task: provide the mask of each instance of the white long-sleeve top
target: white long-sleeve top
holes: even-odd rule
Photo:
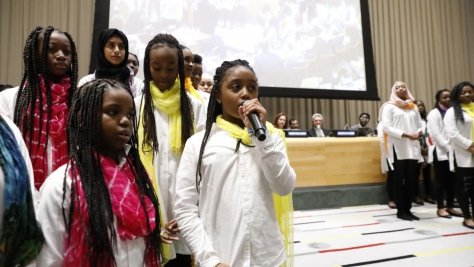
[[[390,163],[394,163],[394,157],[393,150],[394,148],[398,159],[403,160],[411,159],[419,161],[422,159],[421,154],[420,145],[418,140],[412,140],[402,137],[403,133],[415,134],[422,131],[422,120],[418,111],[416,108],[412,109],[402,109],[392,104],[388,104],[384,106],[382,113],[382,121],[383,131],[389,136],[387,142],[387,157]]]
[[[36,262],[37,267],[58,267],[63,266],[65,246],[64,245],[66,234],[66,227],[63,215],[62,207],[65,207],[65,214],[69,214],[70,198],[71,178],[67,174],[65,200],[63,205],[63,182],[66,169],[66,165],[63,165],[51,174],[45,181],[40,190],[40,199],[38,211],[38,216],[42,229],[44,235],[45,241]],[[116,240],[116,250],[114,250],[114,256],[116,261],[117,267],[128,267],[143,266],[145,250],[146,246],[145,239],[141,237],[133,240],[122,240],[118,236],[116,223],[114,218],[115,229],[117,237]]]
[[[32,166],[28,150],[25,143],[22,135],[20,131],[13,122],[15,105],[19,89],[19,87],[13,87],[0,92],[0,115],[3,115],[9,125],[11,129],[13,124],[14,131],[16,137],[18,133],[17,140],[21,139],[21,142],[25,147],[21,149],[23,153],[29,157],[25,160],[31,169],[32,171]],[[51,138],[49,138],[47,146],[48,168],[48,173],[52,173],[52,155]],[[36,208],[38,200],[38,191],[34,185],[34,175],[31,181],[32,185],[32,191],[34,202]]]
[[[155,127],[157,138],[159,145],[159,149],[158,153],[154,155],[154,160],[155,178],[161,191],[156,194],[161,194],[161,198],[164,202],[159,204],[164,206],[168,220],[174,219],[172,210],[175,193],[175,181],[179,163],[180,157],[172,152],[170,148],[169,136],[170,130],[170,123],[168,115],[154,108]],[[205,126],[206,117],[203,104],[197,99],[188,95],[191,102],[193,115],[194,114],[195,132],[201,131]],[[176,253],[189,255],[190,253],[181,237],[179,241],[174,241],[173,244]],[[141,100],[143,96],[135,97],[136,113],[138,118],[140,115],[140,108]]]
[[[444,161],[448,160],[448,153],[450,148],[449,145],[449,140],[446,133],[444,124],[442,116],[439,110],[435,108],[428,114],[427,119],[427,128],[431,138],[431,143],[429,143],[429,148],[428,161],[429,163],[433,162],[433,155],[435,148],[438,161]]]
[[[454,108],[449,108],[446,113],[444,119],[445,129],[451,146],[453,151],[453,155],[449,157],[450,163],[450,169],[454,171],[454,158],[458,167],[467,168],[474,168],[474,154],[473,154],[466,150],[473,144],[472,135],[472,128],[473,120],[467,113],[463,111],[464,124],[460,121],[455,120]]]
[[[15,88],[10,88],[0,92],[0,114],[2,114],[9,118],[10,120],[14,120],[14,111],[17,95],[18,95],[19,87],[13,87]]]
[[[0,114],[11,130],[15,138],[20,152],[25,162],[29,177],[30,188],[32,193],[32,197],[35,210],[37,210],[38,200],[38,193],[34,185],[34,177],[33,170],[28,151],[22,137],[21,133],[14,123],[9,118],[4,115]],[[4,173],[1,167],[0,170],[0,228],[0,232],[2,231],[2,227],[4,210],[4,187],[5,183],[4,178]]]
[[[133,76],[133,71],[131,71],[131,76],[129,77],[134,77],[129,79],[130,83],[129,85],[133,96],[136,97],[140,96],[144,87],[144,82],[139,79]],[[94,73],[86,75],[79,80],[77,86],[78,88],[85,84],[86,83],[92,81],[96,79],[95,75],[95,71]]]
[[[273,192],[283,195],[290,193],[294,188],[296,175],[287,158],[284,143],[278,133],[268,134],[266,140],[260,142],[252,135],[252,142],[256,147],[247,147],[241,144],[239,150],[235,152],[237,140],[214,124],[202,158],[200,193],[196,191],[196,172],[201,143],[204,135],[204,130],[190,138],[186,144],[181,160],[176,181],[176,197],[174,211],[183,237],[195,256],[198,266],[213,267],[221,262],[234,266],[278,266],[285,261],[285,252],[282,239],[275,216],[273,200]]]

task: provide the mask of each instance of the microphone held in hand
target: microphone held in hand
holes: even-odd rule
[[[259,119],[259,117],[257,113],[255,112],[253,112],[248,115],[249,122],[250,120],[251,127],[255,136],[256,136],[259,141],[264,141],[266,138],[266,134],[265,127]],[[244,101],[243,103],[244,107],[246,105],[246,101]]]

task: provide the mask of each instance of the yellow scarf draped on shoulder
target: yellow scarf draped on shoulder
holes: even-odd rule
[[[473,121],[472,126],[472,133],[471,140],[473,140],[474,142],[474,103],[470,102],[472,103],[466,104],[461,104],[461,108],[470,116]]]
[[[152,81],[150,83],[150,90],[152,98],[153,107],[166,114],[169,116],[169,134],[171,151],[177,155],[180,155],[182,151],[181,136],[181,123],[180,100],[180,82],[178,78],[173,86],[173,87],[162,93]],[[143,144],[144,140],[143,115],[144,104],[140,108],[140,113],[138,127],[139,156],[151,180],[157,196],[158,197],[160,218],[161,227],[163,227],[169,220],[164,209],[163,202],[161,196],[154,166],[153,164],[154,154],[152,147]],[[162,243],[163,264],[176,257],[174,247],[168,244]],[[151,125],[148,127],[156,127],[155,125]]]
[[[287,261],[281,267],[293,267],[293,208],[292,193],[283,196],[273,193],[273,200],[276,217],[282,236],[287,257]],[[216,119],[216,126],[229,133],[229,135],[247,145],[251,145],[251,137],[247,128],[243,128],[224,119],[219,115]],[[270,122],[266,122],[267,131],[272,134],[278,131],[285,145],[286,150],[286,143],[284,134],[281,129],[276,129]]]
[[[195,97],[202,103],[204,103],[204,99],[203,98],[197,91],[194,87],[193,88],[192,82],[190,77],[186,77],[188,78],[185,78],[185,90],[191,95]]]

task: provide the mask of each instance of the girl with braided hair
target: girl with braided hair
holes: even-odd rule
[[[456,196],[464,218],[463,225],[474,230],[474,102],[474,85],[468,81],[464,81],[454,86],[450,96],[452,107],[447,110],[444,119],[445,128],[453,153],[449,155],[450,165],[451,171],[455,171],[456,181]]]
[[[183,53],[178,41],[170,34],[157,34],[147,45],[144,58],[144,68],[145,88],[142,96],[135,98],[135,102],[138,109],[139,119],[139,147],[140,157],[151,178],[159,198],[163,231],[162,236],[165,240],[163,248],[163,257],[168,266],[191,266],[190,252],[183,241],[178,239],[177,234],[179,230],[172,212],[175,190],[176,173],[184,144],[193,133],[203,128],[205,119],[203,105],[195,98],[190,96],[185,89],[185,75]]]
[[[455,187],[455,174],[450,171],[448,157],[450,153],[452,153],[443,120],[447,111],[451,105],[450,100],[450,90],[446,89],[441,89],[436,92],[434,109],[430,111],[427,117],[427,129],[430,134],[428,141],[429,147],[428,162],[432,162],[434,167],[435,181],[435,191],[437,206],[437,216],[450,219],[453,215],[459,217],[463,214],[454,209]]]
[[[76,88],[77,80],[78,64],[76,47],[70,35],[66,32],[62,32],[51,26],[45,27],[36,27],[27,38],[23,53],[24,64],[25,68],[20,86],[12,89],[8,89],[0,93],[0,112],[11,118],[20,129],[28,149],[33,166],[35,186],[38,190],[48,175],[67,161],[67,150],[66,123],[72,96]]]
[[[176,181],[176,195],[174,212],[184,238],[194,255],[198,266],[291,266],[292,261],[287,259],[285,254],[291,255],[292,242],[289,217],[291,213],[291,193],[295,184],[296,175],[288,160],[283,132],[266,122],[266,110],[258,100],[258,83],[254,71],[245,60],[224,61],[216,71],[207,114],[206,129],[192,136],[186,144],[180,163]],[[255,112],[266,127],[267,135],[265,141],[260,141],[249,132],[250,126],[248,115]],[[289,196],[286,201],[279,202],[285,194]],[[286,207],[282,208],[282,202],[288,203]]]
[[[43,236],[39,225],[36,220],[33,196],[36,192],[33,183],[33,172],[28,152],[20,131],[13,122],[5,116],[0,114],[0,266],[25,266],[32,262],[40,251],[43,240]]]
[[[45,237],[45,243],[37,259],[38,266],[141,266],[153,267],[160,266],[160,224],[157,198],[145,169],[139,160],[136,130],[135,108],[131,91],[122,84],[114,80],[98,79],[87,83],[78,89],[74,95],[68,122],[69,159],[67,163],[51,174],[41,188],[38,215]]]

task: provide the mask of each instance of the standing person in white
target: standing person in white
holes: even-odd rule
[[[392,164],[394,171],[394,193],[397,209],[397,217],[403,220],[418,220],[420,219],[411,212],[411,200],[414,192],[418,163],[421,156],[420,147],[418,140],[422,133],[422,127],[421,118],[415,104],[413,103],[414,99],[406,84],[402,81],[398,81],[393,85],[391,95],[389,101],[383,104],[380,111],[382,124],[386,143],[385,142],[387,157],[391,166]]]
[[[165,229],[161,236],[165,239],[163,246],[163,261],[167,267],[175,267],[192,266],[191,253],[183,241],[179,239],[179,227],[173,217],[173,204],[175,192],[175,184],[176,174],[184,146],[189,137],[204,127],[205,119],[204,105],[185,89],[185,61],[183,57],[183,52],[177,39],[169,34],[160,33],[149,41],[145,50],[144,67],[145,88],[142,96],[135,98],[139,123],[139,136],[140,158],[151,178],[160,202],[162,228]]]
[[[447,111],[451,104],[450,101],[450,90],[446,89],[437,90],[435,97],[435,108],[427,115],[427,128],[430,135],[428,143],[429,147],[428,158],[428,163],[433,163],[435,176],[435,191],[437,206],[437,216],[444,218],[451,218],[451,216],[461,216],[462,214],[454,209],[455,185],[455,177],[454,173],[450,171],[449,167],[448,154],[450,149],[449,140],[447,136],[443,120]],[[446,204],[444,203],[446,199]]]
[[[451,170],[455,169],[456,179],[456,192],[458,201],[464,217],[463,225],[474,230],[473,208],[474,204],[474,123],[474,85],[466,81],[458,84],[454,87],[451,93],[451,99],[452,107],[446,113],[444,120],[446,130],[453,152],[450,158]]]
[[[211,93],[206,129],[191,137],[186,144],[177,174],[174,213],[180,227],[182,235],[194,255],[197,266],[213,267],[218,266],[282,266],[286,259],[284,244],[275,213],[273,194],[284,195],[290,194],[294,188],[296,175],[287,158],[284,141],[279,130],[275,129],[270,123],[266,123],[266,139],[260,142],[254,135],[249,133],[250,125],[247,116],[251,113],[257,113],[260,120],[265,124],[266,109],[258,101],[258,82],[253,70],[244,59],[224,62],[217,70],[214,78],[216,82]]]

